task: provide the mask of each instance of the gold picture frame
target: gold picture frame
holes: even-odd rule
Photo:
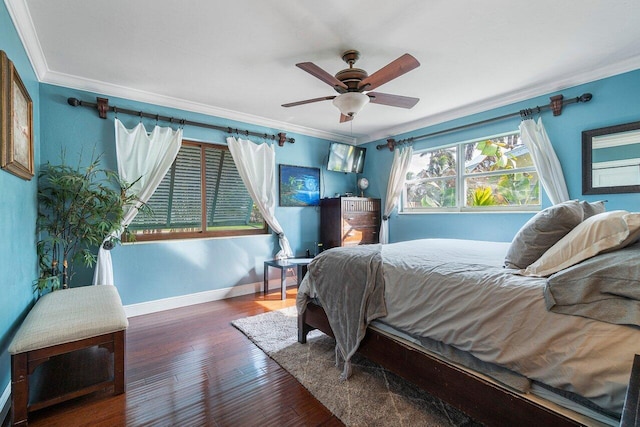
[[[33,121],[33,104],[31,98],[14,65],[8,58],[4,51],[0,51],[0,167],[5,170],[25,180],[30,180],[34,175]]]

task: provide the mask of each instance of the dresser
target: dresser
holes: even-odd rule
[[[378,243],[381,215],[381,206],[380,199],[360,197],[323,198],[320,203],[321,215],[320,228],[320,238],[324,249],[340,246],[348,246],[364,244]]]

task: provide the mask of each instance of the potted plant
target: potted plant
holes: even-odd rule
[[[74,263],[81,263],[91,268],[97,260],[97,250],[107,236],[120,229],[124,214],[124,208],[138,202],[137,197],[126,191],[132,186],[121,181],[116,172],[100,167],[100,156],[95,157],[88,166],[80,166],[72,167],[65,164],[63,155],[62,164],[54,165],[47,163],[42,166],[38,176],[38,214],[36,230],[38,236],[37,251],[40,274],[33,287],[39,295],[61,288],[67,288],[73,276]],[[112,236],[106,244],[112,246],[120,242],[120,238]]]

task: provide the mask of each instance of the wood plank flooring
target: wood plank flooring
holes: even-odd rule
[[[280,291],[270,292],[266,297],[261,294],[251,295],[213,302],[131,318],[126,341],[126,394],[113,397],[104,391],[32,413],[29,418],[30,426],[289,426],[339,426],[344,425],[334,416],[291,376],[230,324],[232,320],[294,305],[296,292],[294,287],[288,289],[287,301],[280,300]]]

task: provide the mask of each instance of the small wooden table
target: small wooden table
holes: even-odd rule
[[[312,258],[288,258],[286,259],[280,259],[268,260],[264,262],[264,295],[266,295],[268,291],[268,267],[280,268],[281,272],[281,288],[282,300],[286,300],[286,272],[290,269],[296,268],[297,282],[298,287],[302,279],[306,273],[308,264],[312,261]]]

